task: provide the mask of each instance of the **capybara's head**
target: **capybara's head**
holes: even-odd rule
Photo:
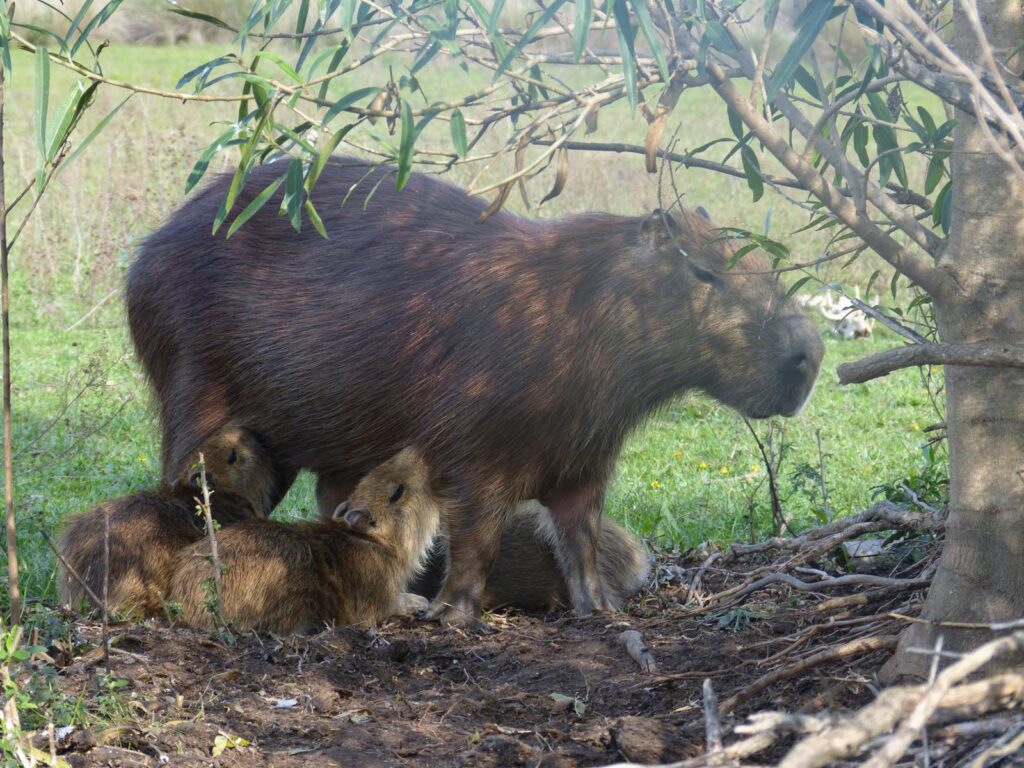
[[[353,532],[381,542],[397,550],[402,560],[418,563],[425,554],[439,527],[441,516],[441,501],[431,488],[427,466],[419,451],[410,446],[375,468],[359,482],[349,499],[338,506],[332,517]]]
[[[196,491],[201,491],[201,473],[198,466],[199,454],[202,453],[208,487],[215,492],[237,496],[251,503],[262,514],[276,488],[276,480],[269,455],[259,439],[252,431],[234,424],[228,424],[205,440],[173,486],[186,486]]]
[[[682,210],[671,214],[657,210],[640,224],[640,258],[654,265],[645,295],[662,305],[658,312],[641,317],[675,317],[673,327],[693,329],[684,337],[664,338],[674,333],[668,326],[645,329],[659,346],[663,343],[676,358],[682,379],[753,419],[797,413],[811,393],[825,349],[818,330],[800,308],[786,303],[784,288],[764,256],[749,251],[736,260],[737,247],[701,213]]]

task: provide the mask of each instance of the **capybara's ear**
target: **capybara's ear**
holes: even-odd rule
[[[342,519],[348,511],[350,507],[350,503],[347,499],[338,505],[332,514],[332,518],[336,520]]]
[[[682,234],[682,229],[672,214],[659,208],[655,210],[642,221],[640,229],[640,239],[658,252]]]

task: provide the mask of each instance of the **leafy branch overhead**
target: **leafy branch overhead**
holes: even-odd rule
[[[946,2],[811,0],[800,9],[779,1],[678,3],[667,0],[539,0],[527,9],[476,0],[426,0],[384,5],[364,0],[257,0],[239,24],[182,5],[169,11],[233,37],[235,50],[199,64],[181,77],[173,93],[110,80],[102,72],[97,54],[90,65],[79,60],[89,38],[120,4],[113,0],[95,11],[87,1],[63,37],[54,35],[47,48],[30,42],[18,18],[0,18],[4,62],[12,44],[36,52],[40,180],[80,106],[101,85],[172,98],[222,101],[234,106],[236,119],[199,155],[186,186],[189,191],[203,179],[215,157],[229,150],[237,160],[235,176],[213,226],[231,236],[265,205],[275,204],[297,230],[309,225],[326,236],[310,192],[332,154],[347,151],[395,168],[391,183],[403,188],[413,168],[441,173],[458,164],[471,168],[470,191],[494,196],[485,216],[501,208],[517,186],[528,206],[525,182],[544,174],[550,178],[541,206],[571,185],[571,154],[583,151],[643,154],[647,171],[696,166],[744,178],[754,202],[771,190],[809,211],[807,227],[828,232],[832,240],[822,261],[874,251],[894,268],[893,289],[902,275],[934,298],[957,290],[947,274],[935,267],[947,244],[953,198],[950,162],[955,108],[984,126],[998,155],[1024,173],[1018,146],[1024,135],[1024,95],[1013,85],[1017,79],[987,51],[974,63],[963,62],[947,44],[950,11]],[[713,88],[727,112],[732,133],[695,148],[677,148],[665,133],[666,121],[687,89]],[[649,125],[645,146],[588,141],[608,107],[618,101]],[[485,82],[469,79],[459,98],[436,98],[427,67],[442,62],[490,74]],[[56,63],[82,77],[58,115],[47,115],[49,68]],[[281,175],[242,204],[239,196],[253,167],[273,161],[281,162]],[[768,249],[777,267],[790,266],[780,247]],[[733,232],[761,249],[769,237]],[[962,0],[968,20],[978,16],[973,0]],[[448,67],[445,77],[459,77],[459,69]]]

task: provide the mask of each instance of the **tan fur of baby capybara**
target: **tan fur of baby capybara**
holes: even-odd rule
[[[161,614],[175,564],[176,551],[205,535],[205,524],[197,510],[201,490],[197,467],[200,451],[207,469],[207,486],[212,489],[211,510],[214,519],[222,526],[262,514],[273,479],[267,459],[254,434],[230,424],[207,439],[196,452],[191,466],[174,482],[155,491],[136,494],[105,502],[86,512],[72,516],[66,523],[57,546],[62,556],[101,601],[103,597],[105,515],[109,514],[109,557],[108,604],[111,611],[127,615],[148,616]],[[75,610],[88,600],[88,593],[63,563],[59,562],[58,588],[61,605]]]
[[[245,521],[218,533],[218,555],[225,570],[222,579],[223,614],[227,622],[241,630],[252,629],[284,634],[325,623],[373,625],[397,610],[404,585],[420,564],[439,526],[442,505],[429,487],[427,467],[415,449],[407,448],[368,474],[357,486],[345,508],[367,512],[372,524],[365,528],[354,527],[343,519],[290,523],[262,520]],[[171,588],[172,599],[180,604],[183,621],[192,626],[209,627],[212,623],[207,584],[213,575],[208,542],[201,541],[181,552]]]
[[[208,487],[222,493],[228,493],[250,500],[263,517],[268,515],[278,499],[278,479],[272,466],[272,462],[265,447],[257,436],[249,430],[234,423],[229,423],[206,439],[194,454],[191,462],[182,469],[172,486],[189,485],[197,491],[201,490],[199,454],[203,454]]]
[[[97,507],[68,519],[57,546],[64,559],[99,599],[103,600],[105,515],[109,514],[109,572],[107,602],[110,612],[141,617],[161,614],[179,550],[204,535],[205,524],[197,512],[196,493],[191,487],[182,486],[150,493],[141,493],[105,502]],[[211,500],[211,510],[215,519],[222,525],[256,515],[252,505],[244,499],[218,491]],[[59,566],[58,587],[61,606],[76,610],[89,598],[86,590],[61,562]]]

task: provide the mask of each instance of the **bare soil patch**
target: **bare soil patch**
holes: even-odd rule
[[[762,708],[806,712],[855,708],[874,698],[872,677],[887,656],[903,623],[888,612],[915,613],[920,590],[859,584],[814,592],[775,582],[732,603],[715,599],[729,588],[758,579],[765,563],[732,564],[726,569],[704,553],[688,558],[660,556],[655,584],[620,613],[578,619],[562,612],[542,616],[511,612],[494,614],[483,631],[457,630],[403,619],[372,631],[343,627],[311,636],[276,637],[245,635],[228,644],[213,636],[156,622],[112,627],[111,677],[128,682],[116,690],[126,711],[122,723],[71,734],[57,745],[71,765],[158,766],[169,759],[173,765],[273,766],[597,766],[624,760],[657,763],[701,755],[704,748],[701,684],[711,678],[722,707],[725,727]],[[50,647],[64,692],[93,703],[106,691],[98,623],[73,624],[74,649],[66,642]],[[655,672],[643,672],[617,639],[625,629],[639,630],[658,664]]]

